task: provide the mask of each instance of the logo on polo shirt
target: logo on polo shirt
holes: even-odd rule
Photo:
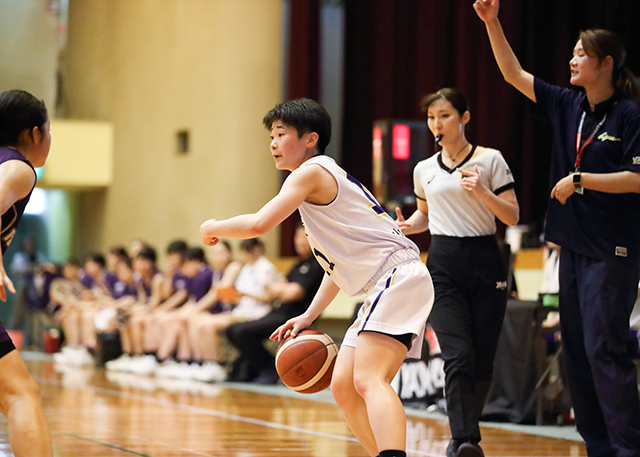
[[[632,158],[632,164],[635,165],[640,165],[640,156],[637,156]]]
[[[607,132],[604,132],[598,136],[598,140],[603,141],[610,141],[619,142],[622,140],[621,139],[614,136],[609,135]]]
[[[507,287],[507,281],[499,281],[497,282],[496,283],[496,289],[501,290],[505,290]]]
[[[626,247],[616,246],[615,251],[615,255],[621,257],[627,257],[628,251]]]

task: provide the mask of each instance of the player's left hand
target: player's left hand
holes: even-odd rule
[[[569,197],[575,192],[575,186],[573,183],[573,179],[571,174],[558,181],[554,187],[551,192],[551,198],[557,199],[560,203],[564,205]]]
[[[462,175],[459,184],[467,190],[472,191],[477,195],[480,196],[487,191],[486,187],[485,187],[480,180],[480,172],[475,164],[473,170],[463,169],[457,169]]]
[[[215,222],[215,219],[210,219],[201,224],[199,235],[200,233],[202,243],[208,246],[214,246],[219,242],[219,238],[211,235],[209,230],[209,226],[211,222]]]

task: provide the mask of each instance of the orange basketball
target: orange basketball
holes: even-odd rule
[[[297,392],[304,393],[315,393],[327,388],[330,384],[336,357],[338,352],[337,346],[330,336],[319,331],[307,329],[302,331],[294,338],[288,337],[280,343],[276,353],[276,369],[280,377],[286,386]]]

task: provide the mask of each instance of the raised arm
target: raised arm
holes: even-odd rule
[[[531,100],[536,102],[534,87],[534,76],[523,70],[517,58],[509,44],[504,33],[498,18],[499,0],[476,0],[473,5],[476,12],[480,18],[485,24],[493,52],[500,70],[505,80]]]

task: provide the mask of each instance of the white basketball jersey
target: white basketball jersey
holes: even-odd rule
[[[473,237],[491,235],[496,232],[496,217],[488,205],[460,185],[461,174],[459,168],[472,170],[477,164],[480,175],[480,180],[486,187],[497,195],[506,190],[514,188],[513,176],[502,154],[498,150],[477,146],[455,169],[449,169],[442,161],[442,152],[438,153],[418,163],[414,169],[414,191],[417,197],[426,200],[428,206],[429,228],[432,235],[443,235],[457,237]]]
[[[318,155],[304,162],[302,166],[321,166],[333,175],[337,183],[338,191],[335,199],[327,205],[320,205],[304,202],[299,209],[308,239],[317,260],[334,282],[348,295],[357,295],[394,252],[401,250],[411,250],[412,256],[419,257],[419,250],[416,245],[402,234],[394,220],[390,217],[367,189],[335,163],[333,159],[324,155]]]

